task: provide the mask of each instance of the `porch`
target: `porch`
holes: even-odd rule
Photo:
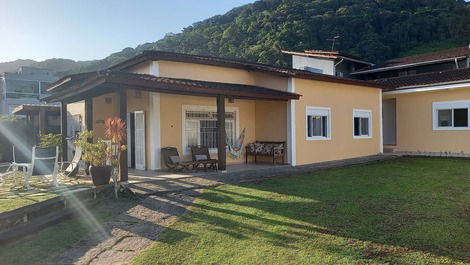
[[[134,183],[147,182],[159,180],[170,180],[184,178],[194,177],[213,176],[218,175],[222,176],[228,174],[234,173],[238,173],[242,174],[247,172],[260,171],[266,170],[273,167],[272,164],[267,163],[255,164],[252,163],[248,164],[228,164],[225,172],[216,172],[212,170],[204,171],[205,170],[194,171],[170,172],[166,170],[145,170],[129,169],[128,174],[129,179],[128,182],[132,184]],[[276,168],[281,169],[281,168],[292,167],[289,165],[276,165]]]
[[[67,109],[69,104],[80,101],[84,102],[84,128],[94,131],[94,139],[102,138],[104,134],[104,120],[109,117],[119,117],[128,123],[128,141],[121,143],[129,146],[128,151],[122,153],[120,164],[121,171],[120,181],[149,180],[156,178],[178,178],[186,175],[193,176],[191,172],[180,174],[169,174],[158,170],[165,169],[160,152],[162,147],[172,146],[177,148],[182,159],[190,159],[189,146],[196,145],[205,145],[211,148],[211,156],[218,159],[220,171],[234,172],[258,168],[264,165],[241,165],[245,157],[227,158],[226,136],[235,141],[245,128],[247,132],[245,143],[261,140],[287,142],[287,134],[288,120],[287,115],[288,101],[298,99],[300,95],[284,91],[255,86],[158,77],[151,75],[106,71],[74,75],[59,81],[48,89],[53,94],[46,99],[50,102],[61,102],[63,151],[69,147],[65,138],[72,135],[67,135],[67,116],[71,114]],[[285,148],[285,161],[287,161],[288,144]],[[67,160],[67,151],[63,153],[63,160]],[[207,174],[198,171],[196,174]]]

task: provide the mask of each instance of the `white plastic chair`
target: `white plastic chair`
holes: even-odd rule
[[[51,174],[52,178],[51,182],[56,188],[58,185],[57,179],[58,167],[58,161],[59,147],[54,147],[55,151],[53,155],[47,155],[41,154],[45,151],[52,148],[41,148],[34,146],[32,150],[32,154],[31,163],[17,163],[16,160],[15,148],[13,146],[13,162],[9,166],[7,170],[1,177],[3,182],[5,176],[14,173],[22,171],[24,180],[24,186],[28,189],[30,189],[29,180],[33,175],[36,169],[42,174],[37,176],[43,181],[47,181],[45,175]],[[53,161],[52,170],[44,164],[47,161]],[[18,185],[18,180],[15,176],[15,184]]]
[[[29,179],[34,175],[35,169],[39,170],[41,175],[38,175],[42,181],[46,181],[45,175],[51,174],[52,176],[51,184],[58,188],[57,176],[58,172],[58,164],[59,148],[58,146],[49,148],[42,148],[34,146],[32,153],[32,161],[28,170],[27,178],[26,176],[25,181],[25,185],[29,190]],[[52,168],[46,167],[44,163],[46,161],[53,161],[52,172],[49,170]],[[52,149],[54,147],[55,151],[53,155],[45,154],[41,153]]]
[[[3,164],[4,167],[8,166],[7,170],[4,173],[0,174],[0,178],[2,182],[2,184],[5,184],[5,178],[9,175],[15,174],[18,172],[22,171],[24,179],[28,178],[28,174],[30,167],[31,163],[18,163],[16,157],[15,146],[12,147],[13,162],[7,164],[7,165]],[[18,180],[16,176],[14,177],[15,185],[18,185]]]
[[[82,151],[81,147],[77,146],[75,149],[75,153],[73,158],[72,161],[68,162],[58,162],[59,168],[59,173],[61,173],[67,177],[74,177],[78,173],[80,161],[82,156]],[[66,166],[64,165],[69,165],[64,169],[62,169]]]

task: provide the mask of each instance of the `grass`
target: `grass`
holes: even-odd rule
[[[48,264],[48,260],[54,257],[58,254],[67,249],[74,246],[81,238],[97,229],[97,224],[101,225],[106,222],[111,220],[123,211],[134,205],[134,202],[126,199],[120,199],[118,202],[111,200],[103,202],[95,208],[89,210],[94,217],[96,222],[92,222],[88,216],[82,215],[72,219],[63,222],[45,229],[36,234],[8,244],[3,245],[0,249],[0,264],[18,265],[25,264]]]
[[[29,194],[27,193],[17,194],[10,196],[0,197],[0,213],[13,210],[21,207],[39,202],[58,196],[58,194],[56,193],[49,192],[45,192],[43,193],[35,193]]]
[[[470,262],[470,160],[404,158],[371,165],[365,165],[261,182],[238,185],[226,185],[206,190],[185,215],[169,229],[164,232],[159,240],[135,259],[132,264],[371,264],[457,264]]]
[[[39,178],[35,177],[31,178],[30,181],[31,189],[27,190],[23,185],[23,181],[21,173],[14,175],[10,175],[0,182],[0,213],[13,210],[25,206],[43,201],[58,196],[63,193],[77,189],[90,186],[90,184],[88,180],[84,178],[69,178],[58,175],[59,187],[54,187],[48,182],[41,182]],[[19,180],[17,185],[14,181],[15,177]]]

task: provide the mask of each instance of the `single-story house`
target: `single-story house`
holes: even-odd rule
[[[292,165],[299,165],[378,154],[382,152],[381,106],[382,102],[381,84],[314,73],[307,71],[273,66],[230,59],[155,51],[146,51],[139,55],[102,71],[77,74],[64,77],[50,86],[47,102],[62,102],[62,132],[67,135],[67,116],[73,116],[75,111],[82,112],[84,127],[94,131],[94,138],[103,137],[105,118],[117,115],[128,122],[130,152],[123,154],[122,165],[148,170],[157,170],[164,167],[160,153],[162,147],[172,146],[177,148],[180,154],[188,156],[191,145],[206,145],[219,160],[219,167],[224,170],[227,163],[243,163],[244,158],[232,159],[226,155],[225,135],[235,140],[245,128],[245,143],[257,141],[286,141],[286,162]],[[126,180],[127,173],[124,169],[120,180]]]
[[[470,143],[469,139],[470,133],[470,68],[450,70],[375,80],[386,88],[383,93],[383,112],[384,148],[391,151],[395,151],[426,154],[431,155],[468,155],[470,151]]]

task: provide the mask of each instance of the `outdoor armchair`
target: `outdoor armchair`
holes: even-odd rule
[[[161,151],[163,160],[168,169],[172,170],[173,171],[190,170],[194,168],[195,164],[193,161],[183,161],[180,157],[176,147],[165,147],[161,149]]]
[[[204,146],[192,146],[191,148],[191,152],[192,158],[195,163],[196,170],[202,166],[202,168],[206,170],[209,169],[213,169],[218,170],[218,160],[216,159],[212,159],[209,152],[209,148]]]

